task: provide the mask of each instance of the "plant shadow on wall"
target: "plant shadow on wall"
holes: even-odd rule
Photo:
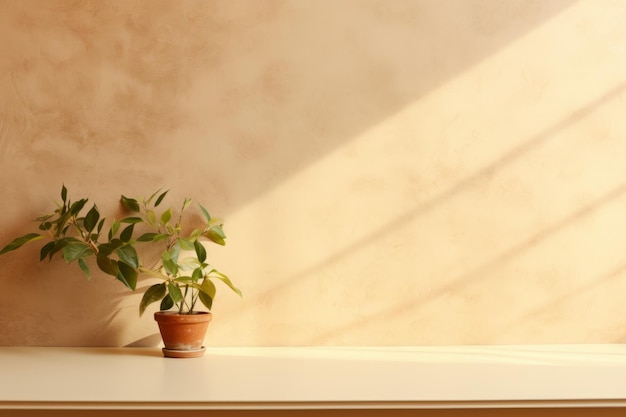
[[[131,198],[121,195],[121,203],[132,214],[111,222],[107,232],[104,227],[106,220],[100,213],[95,203],[87,210],[87,197],[72,201],[67,194],[67,190],[64,185],[61,190],[61,201],[53,212],[37,218],[39,231],[29,233],[14,239],[0,251],[0,255],[16,250],[31,242],[42,240],[48,241],[40,248],[39,261],[60,257],[68,263],[76,263],[87,278],[91,280],[91,269],[87,261],[94,259],[100,271],[115,278],[133,292],[137,288],[138,276],[144,275],[159,281],[146,288],[139,304],[139,314],[142,315],[150,304],[160,302],[160,307],[155,316],[161,330],[172,327],[170,323],[183,321],[202,322],[204,331],[211,317],[210,313],[216,293],[215,280],[220,281],[241,296],[241,292],[226,275],[209,263],[204,241],[225,246],[226,240],[221,219],[212,217],[204,206],[197,204],[203,217],[190,226],[187,211],[192,203],[191,199],[185,198],[177,214],[172,207],[156,211],[169,191],[158,191],[146,198]],[[187,344],[169,340],[163,333],[167,351],[165,355],[177,357]],[[139,248],[143,245],[151,246],[152,250],[140,257]],[[203,333],[193,348],[198,351],[204,338]],[[141,225],[146,225],[148,230],[137,231]],[[200,304],[210,312],[198,311]],[[174,315],[166,312],[175,307]],[[185,326],[190,331],[190,323]]]

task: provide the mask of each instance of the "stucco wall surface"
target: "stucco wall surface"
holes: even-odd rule
[[[624,115],[626,80],[626,5],[623,1],[529,0],[364,0],[70,1],[0,0],[0,166],[2,203],[0,246],[33,228],[32,219],[49,210],[64,183],[72,197],[88,196],[110,217],[117,215],[119,195],[148,195],[159,188],[169,188],[171,203],[192,196],[225,220],[227,247],[210,247],[209,256],[244,291],[243,299],[219,287],[206,345],[392,345],[622,342],[625,336],[626,308],[621,296],[626,290],[626,119]],[[88,282],[74,264],[38,262],[38,246],[0,257],[0,345],[154,346],[160,342],[150,312],[139,319],[137,308],[140,293],[132,294],[112,278],[97,274]]]

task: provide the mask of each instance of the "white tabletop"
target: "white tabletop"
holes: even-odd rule
[[[193,359],[163,358],[159,348],[64,348],[0,347],[0,409],[40,406],[50,408],[166,408],[170,407],[195,409],[332,408],[445,408],[531,406],[626,406],[626,345],[481,346],[340,348],[336,347],[248,348],[208,348],[204,357]]]

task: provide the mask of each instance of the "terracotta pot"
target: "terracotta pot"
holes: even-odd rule
[[[207,312],[198,312],[191,314],[179,314],[175,312],[163,311],[154,313],[154,317],[158,324],[165,347],[163,349],[164,356],[169,357],[198,357],[203,355],[205,350],[205,346],[202,346],[209,323],[212,318],[212,314]]]

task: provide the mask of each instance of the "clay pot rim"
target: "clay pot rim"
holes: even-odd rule
[[[210,312],[202,311],[194,312],[190,314],[179,314],[178,312],[170,311],[159,311],[154,313],[154,319],[158,322],[200,322],[211,321],[212,317],[212,313]]]
[[[158,311],[153,314],[157,315],[155,314],[171,315],[175,315],[188,316],[199,315],[212,314],[211,312],[203,311],[195,311],[191,313],[183,313],[181,314],[176,311],[173,311],[170,310],[166,311]]]

